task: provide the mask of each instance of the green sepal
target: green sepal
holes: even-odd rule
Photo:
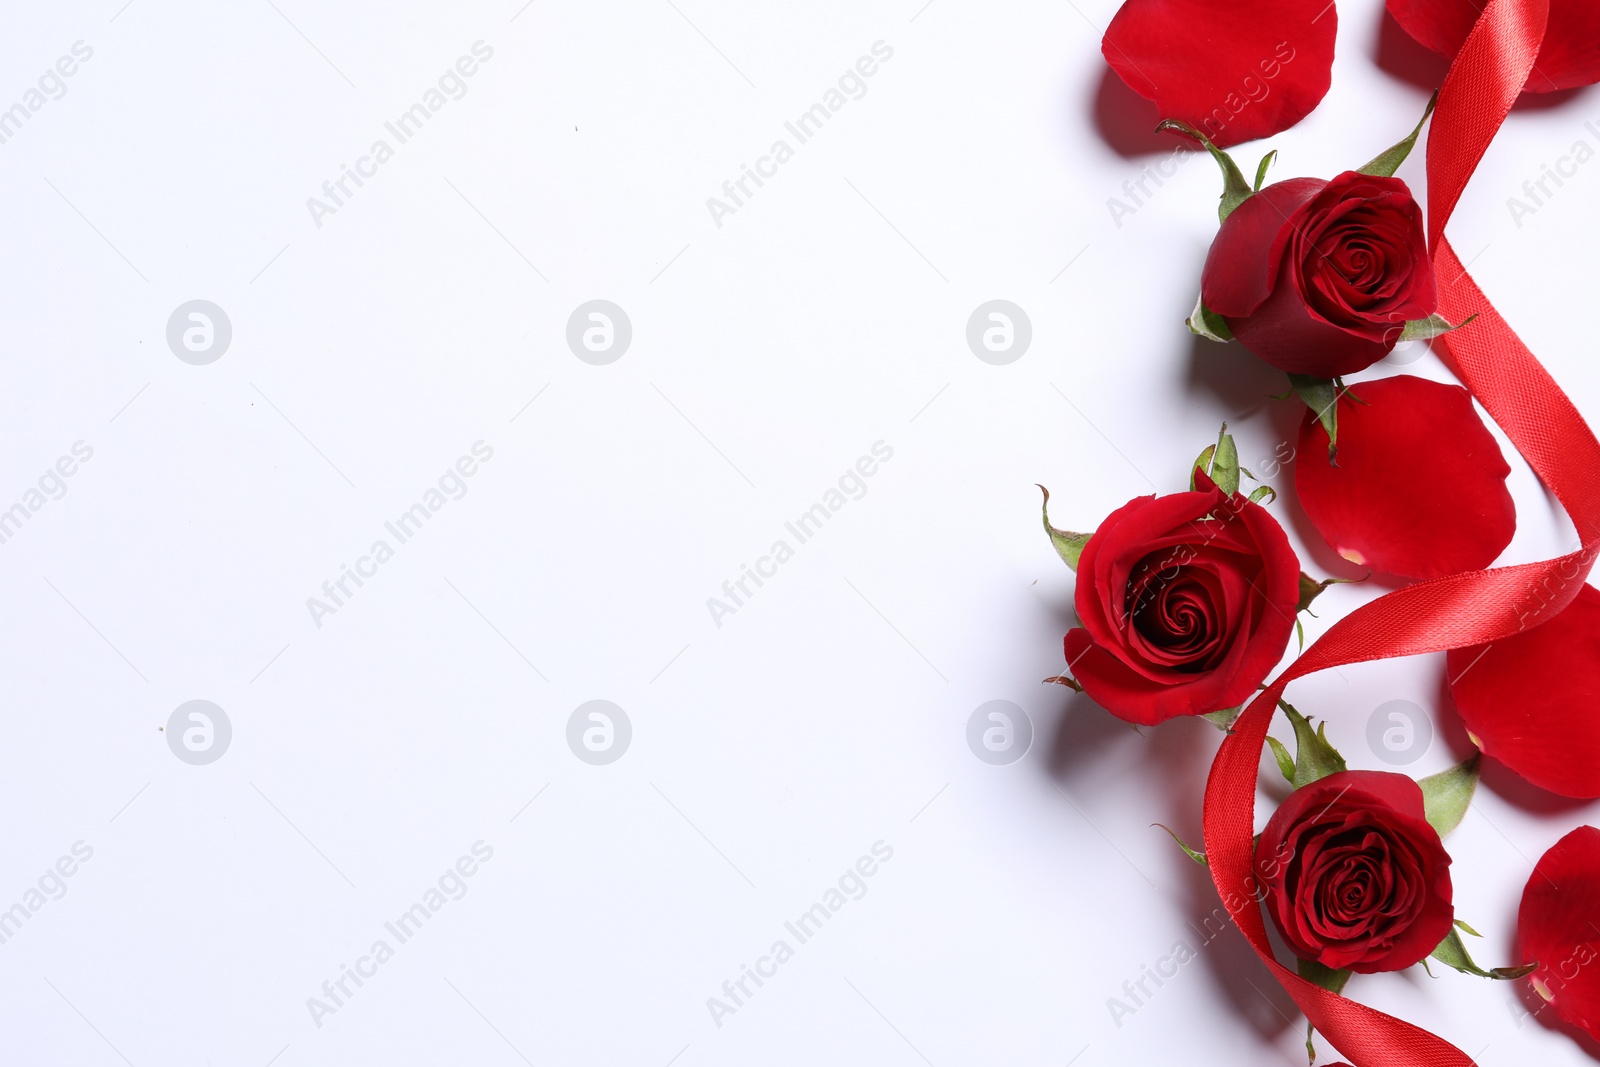
[[[1297,606],[1297,613],[1308,610],[1317,597],[1326,590],[1333,580],[1319,582],[1302,571],[1299,582],[1299,600]]]
[[[1426,819],[1442,838],[1455,829],[1462,821],[1473,798],[1480,776],[1481,754],[1474,754],[1471,758],[1443,772],[1421,779],[1418,783],[1423,793]]]
[[[1203,133],[1181,120],[1166,119],[1157,126],[1156,132],[1173,131],[1192,138],[1202,144],[1217,162],[1222,171],[1225,185],[1219,208],[1219,221],[1225,221],[1238,206],[1251,196],[1254,192],[1230,155],[1217,147]]]
[[[1420,134],[1423,126],[1436,107],[1439,93],[1436,91],[1430,100],[1422,118],[1409,136],[1399,142],[1359,169],[1359,173],[1370,176],[1392,177],[1413,150]]]
[[[1158,826],[1169,834],[1173,840],[1191,860],[1202,866],[1209,866],[1209,861],[1204,854],[1193,849],[1184,842],[1171,828],[1159,823],[1154,823],[1153,826]]]
[[[1242,706],[1238,706],[1202,714],[1199,716],[1225,732],[1229,732],[1233,724],[1238,718],[1242,712]]]
[[[1255,192],[1259,192],[1263,186],[1267,172],[1278,154],[1276,150],[1272,150],[1263,157],[1259,164],[1253,188]]]
[[[1478,316],[1473,315],[1459,325],[1453,325],[1441,315],[1436,313],[1425,319],[1408,321],[1401,333],[1397,343],[1404,343],[1421,340],[1429,340],[1465,326]]]
[[[1084,692],[1082,685],[1075,679],[1067,675],[1059,675],[1043,680],[1043,684],[1055,684],[1062,685],[1080,693]]]
[[[1267,741],[1273,753],[1280,772],[1287,781],[1292,784],[1295,780],[1296,768],[1295,760],[1288,751],[1286,746],[1275,738],[1268,736]]]
[[[1205,306],[1202,297],[1197,299],[1196,307],[1186,321],[1186,325],[1191,332],[1205,339],[1220,343],[1226,343],[1233,340],[1234,336],[1223,318]]]
[[[1292,786],[1297,790],[1332,774],[1347,770],[1347,765],[1343,757],[1325,737],[1326,722],[1314,729],[1308,719],[1285,701],[1280,700],[1279,704],[1289,718],[1295,732],[1297,748]]]
[[[1195,471],[1202,471],[1230,498],[1239,492],[1241,470],[1237,448],[1233,438],[1227,431],[1227,424],[1223,423],[1217,443],[1207,447],[1199,456],[1191,468],[1190,481],[1190,491],[1197,489]]]
[[[1092,534],[1074,533],[1057,529],[1051,525],[1048,514],[1049,491],[1040,485],[1043,496],[1043,524],[1053,546],[1060,557],[1069,567],[1075,571],[1084,548]]]
[[[1270,486],[1264,485],[1260,485],[1248,497],[1249,502],[1258,504],[1264,501],[1270,503],[1275,502],[1277,495],[1276,490]]]
[[[1288,374],[1292,391],[1314,412],[1329,436],[1329,462],[1335,461],[1337,450],[1337,401],[1344,391],[1341,383],[1337,380],[1321,379],[1306,375]]]
[[[1356,579],[1327,578],[1319,582],[1302,572],[1300,578],[1300,597],[1296,612],[1306,612],[1318,596],[1333,584],[1356,584]]]
[[[1431,957],[1462,973],[1495,980],[1510,981],[1525,977],[1538,969],[1539,963],[1485,970],[1475,963],[1468,952],[1458,930],[1453,929],[1442,943],[1431,953]]]

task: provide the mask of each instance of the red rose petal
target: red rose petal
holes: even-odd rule
[[[1543,622],[1544,593],[1536,593],[1524,604],[1512,605],[1532,628],[1487,646],[1453,650],[1447,660],[1453,700],[1468,730],[1482,750],[1540,788],[1573,798],[1600,798],[1600,591],[1585,583],[1574,601],[1556,616]]]
[[[1321,179],[1300,178],[1274,183],[1241,203],[1223,224],[1211,246],[1202,274],[1202,296],[1206,307],[1224,317],[1241,318],[1251,315],[1270,297],[1278,274],[1281,250],[1277,245],[1284,236],[1287,222],[1329,184]]]
[[[1511,470],[1464,389],[1407,375],[1357,384],[1339,401],[1337,467],[1328,459],[1328,434],[1309,410],[1300,431],[1295,479],[1300,501],[1310,521],[1334,549],[1357,564],[1401,577],[1428,579],[1487,568],[1509,544],[1515,531],[1515,507],[1504,482]]]
[[[1600,5],[1591,0],[1551,0],[1548,26],[1542,48],[1524,91],[1543,93],[1600,83]],[[1425,47],[1450,57],[1455,57],[1483,9],[1480,0],[1388,0],[1387,9],[1406,32]]]
[[[1127,0],[1109,25],[1101,47],[1107,61],[1129,87],[1156,104],[1162,119],[1181,119],[1207,134],[1221,148],[1279,133],[1295,125],[1317,106],[1329,89],[1338,15],[1329,0]]]
[[[1557,1018],[1578,1027],[1600,1041],[1600,830],[1585,825],[1567,835],[1541,858],[1524,891],[1519,914],[1518,944],[1520,960],[1541,965],[1529,980]]]

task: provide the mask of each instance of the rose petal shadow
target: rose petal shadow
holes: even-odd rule
[[[1230,422],[1244,419],[1269,408],[1274,395],[1283,393],[1289,386],[1284,374],[1251,354],[1238,342],[1222,344],[1191,334],[1188,380],[1190,387],[1204,388],[1218,398],[1229,413]]]
[[[1166,823],[1193,847],[1201,847],[1200,804],[1213,750],[1222,737],[1212,724],[1192,718],[1174,720],[1159,727],[1135,730],[1081,694],[1070,692],[1046,759],[1049,775],[1064,784],[1106,764],[1115,749],[1120,774],[1155,783],[1165,798],[1150,820]],[[1241,1016],[1267,1041],[1274,1041],[1300,1020],[1296,1006],[1231,922],[1206,869],[1191,861],[1173,844],[1165,869],[1155,873],[1181,897],[1190,929],[1183,940],[1204,961],[1214,985],[1223,990]],[[1150,832],[1166,836],[1160,826]]]
[[[1109,66],[1101,65],[1102,74],[1092,97],[1091,114],[1096,131],[1107,146],[1124,159],[1132,159],[1171,153],[1175,149],[1199,151],[1190,146],[1186,140],[1171,133],[1156,133],[1155,128],[1161,119],[1155,103],[1137,94]]]
[[[1410,36],[1385,8],[1380,17],[1374,44],[1374,59],[1379,68],[1399,80],[1431,93],[1442,84],[1450,64],[1447,58],[1423,46]]]
[[[1486,757],[1482,765],[1480,788],[1489,790],[1510,805],[1532,814],[1547,815],[1565,815],[1592,806],[1593,800],[1568,798],[1533,785],[1510,768],[1492,757]],[[1449,679],[1445,671],[1440,672],[1438,710],[1436,717],[1437,730],[1458,762],[1468,759],[1477,749],[1470,739],[1449,693]]]
[[[1441,87],[1450,65],[1448,58],[1425,47],[1412,38],[1385,8],[1380,17],[1374,42],[1373,54],[1377,66],[1398,80],[1429,92]],[[1513,107],[1515,112],[1536,112],[1559,108],[1592,89],[1588,86],[1552,92],[1524,92]],[[1536,72],[1529,81],[1539,78]]]

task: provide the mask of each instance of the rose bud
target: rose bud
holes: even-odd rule
[[[1464,389],[1408,375],[1354,384],[1337,402],[1337,453],[1329,459],[1329,436],[1317,413],[1308,409],[1300,431],[1295,464],[1295,487],[1307,517],[1331,547],[1353,563],[1384,573],[1415,579],[1430,579],[1487,567],[1508,547],[1516,528],[1515,505],[1505,483],[1511,469]]]
[[[1329,380],[1365,369],[1392,352],[1408,322],[1427,319],[1437,311],[1437,286],[1425,239],[1422,210],[1402,180],[1349,171],[1329,181],[1301,177],[1271,185],[1247,199],[1227,217],[1211,247],[1202,273],[1202,303],[1225,321],[1235,337],[1257,357],[1288,373]]]
[[[1110,66],[1133,91],[1154,102],[1160,118],[1181,120],[1205,133],[1220,148],[1277,134],[1297,124],[1320,103],[1330,86],[1338,17],[1325,0],[1127,0],[1107,27],[1101,50]]]
[[[1600,718],[1593,710],[1600,705],[1600,591],[1584,583],[1573,602],[1552,617],[1548,599],[1554,589],[1541,586],[1515,607],[1526,630],[1488,645],[1452,650],[1446,658],[1452,700],[1477,747],[1538,787],[1572,798],[1600,798]],[[1575,566],[1569,581],[1583,583],[1582,573]]]
[[[1282,528],[1265,509],[1237,494],[1225,494],[1202,471],[1195,471],[1196,491],[1135,499],[1111,514],[1088,540],[1079,559],[1075,606],[1082,626],[1065,635],[1065,652],[1069,667],[1087,695],[1116,716],[1135,724],[1154,725],[1176,716],[1206,714],[1242,705],[1281,659],[1293,632],[1299,599],[1300,564]]]
[[[1405,969],[1430,955],[1451,932],[1454,919],[1449,858],[1435,829],[1426,821],[1422,788],[1407,776],[1388,772],[1346,771],[1331,774],[1290,794],[1270,819],[1256,846],[1256,870],[1265,891],[1265,906],[1292,951],[1331,969],[1370,973]]]
[[[1518,919],[1518,949],[1521,959],[1540,965],[1528,980],[1556,1017],[1600,1041],[1600,830],[1586,825],[1571,832],[1542,856],[1525,888]]]
[[[1586,86],[1600,81],[1600,6],[1592,0],[1551,0],[1546,31],[1534,68],[1524,88],[1525,92],[1543,93]],[[1460,49],[1482,12],[1482,0],[1387,0],[1388,11],[1411,37],[1428,49],[1453,58]]]

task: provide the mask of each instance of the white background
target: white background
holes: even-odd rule
[[[1183,326],[1214,224],[1216,169],[1196,158],[1118,227],[1106,202],[1169,150],[1105,73],[1097,48],[1114,1],[734,4],[706,0],[317,4],[301,0],[110,0],[15,6],[0,44],[0,108],[14,103],[80,39],[94,55],[0,150],[5,352],[0,391],[0,509],[18,501],[79,440],[94,454],[0,549],[6,742],[0,761],[0,909],[17,902],[79,840],[94,854],[0,949],[0,1046],[8,1063],[93,1065],[582,1064],[586,1065],[1303,1063],[1303,1024],[1234,931],[1200,948],[1196,925],[1217,905],[1209,883],[1152,822],[1198,841],[1201,785],[1219,734],[1194,720],[1139,734],[1055,685],[1073,583],[1038,529],[1038,481],[1054,490],[1057,524],[1088,529],[1131,495],[1182,488],[1187,464],[1227,418],[1258,467],[1296,422],[1273,374],[1239,350],[1193,342]],[[1451,227],[1481,283],[1584,410],[1600,415],[1590,329],[1599,163],[1518,228],[1504,202],[1600,121],[1600,96],[1514,114]],[[1380,68],[1380,3],[1343,0],[1333,91],[1312,119],[1277,139],[1280,178],[1357,167],[1412,126],[1438,69],[1391,39]],[[1510,963],[1516,905],[1534,857],[1597,809],[1546,798],[1498,771],[1453,839],[1459,914],[1484,933],[1479,962]],[[1590,1063],[1572,1041],[1528,1020],[1510,987],[1421,972],[1356,980],[1353,995],[1443,1033],[1487,1065]],[[1292,691],[1358,766],[1384,768],[1364,741],[1373,709],[1406,698],[1438,715],[1438,740],[1408,771],[1438,771],[1466,753],[1433,658],[1342,670]],[[719,228],[705,205],[880,40],[894,54],[816,137]],[[867,888],[719,1027],[706,1006],[879,840],[894,850]],[[720,628],[705,607],[879,440],[894,450],[866,487]],[[306,205],[480,39],[493,59],[320,228]],[[320,627],[306,605],[479,440],[494,458]],[[480,839],[494,857],[320,1027],[307,1004]],[[1036,737],[1019,763],[990,767],[967,749],[967,717],[994,698],[1026,708]],[[963,336],[974,308],[999,297],[1027,310],[1034,340],[1011,366],[981,363]],[[613,365],[582,363],[564,341],[573,309],[599,297],[626,309],[634,339]],[[226,309],[234,339],[216,363],[190,366],[167,348],[168,315],[197,297]],[[581,763],[565,742],[569,715],[592,698],[625,708],[633,744],[610,766]],[[224,708],[234,736],[220,761],[195,767],[175,758],[162,728],[192,698]],[[1518,459],[1519,561],[1566,549],[1571,533]],[[1120,1022],[1107,1002],[1181,940],[1200,956]],[[1382,587],[1330,591],[1309,635]],[[1349,574],[1324,548],[1305,548],[1308,571]],[[1275,510],[1307,546],[1289,493]]]

